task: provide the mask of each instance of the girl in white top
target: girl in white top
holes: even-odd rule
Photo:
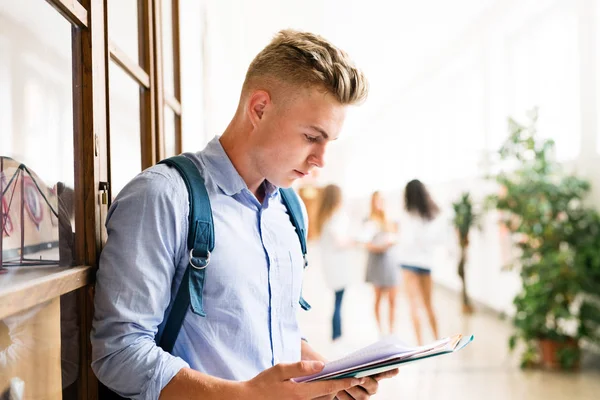
[[[336,340],[342,335],[341,308],[344,291],[349,283],[348,267],[350,263],[349,249],[354,243],[349,237],[350,220],[342,207],[342,191],[337,185],[328,185],[323,189],[318,211],[316,217],[316,232],[319,236],[322,258],[322,266],[327,286],[335,292],[335,305],[332,320],[332,339]]]
[[[441,236],[439,227],[435,220],[439,212],[439,208],[432,199],[424,184],[417,180],[412,180],[406,186],[404,196],[405,212],[400,222],[398,241],[396,251],[401,265],[405,287],[410,306],[411,316],[418,344],[422,345],[422,337],[418,311],[420,304],[424,306],[428,316],[429,322],[435,338],[438,338],[437,323],[431,300],[432,283],[431,274],[431,269],[433,262],[433,251]]]

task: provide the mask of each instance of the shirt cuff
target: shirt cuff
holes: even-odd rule
[[[164,388],[177,374],[182,368],[189,368],[189,364],[179,357],[172,356],[167,353],[170,356],[160,362],[160,365],[155,369],[153,377],[148,381],[148,385],[142,392],[141,398],[147,400],[154,400],[159,399],[161,392]]]

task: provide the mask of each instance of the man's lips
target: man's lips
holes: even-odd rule
[[[309,173],[305,173],[298,170],[294,170],[295,173],[301,178],[307,175]]]

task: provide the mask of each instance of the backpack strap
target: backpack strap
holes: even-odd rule
[[[307,254],[307,245],[306,241],[307,233],[306,225],[304,220],[302,207],[299,198],[292,188],[285,188],[287,189],[279,188],[284,204],[286,207],[291,221],[294,226],[300,242],[304,261],[304,268],[308,267]],[[303,297],[301,293],[299,303],[304,310],[310,310],[311,306]]]
[[[185,156],[179,155],[161,161],[160,163],[176,168],[181,175],[187,187],[189,202],[189,217],[187,245],[189,250],[189,265],[186,269],[174,301],[163,332],[158,342],[159,346],[167,352],[171,352],[190,304],[194,313],[206,317],[203,307],[202,297],[205,278],[205,268],[210,264],[210,254],[214,247],[214,227],[210,202],[204,181],[195,164]]]

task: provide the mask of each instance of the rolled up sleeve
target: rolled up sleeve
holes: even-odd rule
[[[95,312],[91,334],[92,350],[92,368],[101,382],[122,396],[135,399],[158,399],[161,391],[180,370],[188,365],[184,360],[163,351],[155,342],[155,337],[172,296],[171,291],[180,253],[184,251],[188,209],[187,194],[182,182],[184,193],[172,176],[155,171],[165,171],[159,168],[141,173],[123,189],[111,207],[107,219],[108,240],[101,254],[95,293]]]

